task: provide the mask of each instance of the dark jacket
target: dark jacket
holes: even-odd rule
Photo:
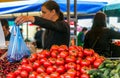
[[[49,20],[44,19],[40,17],[35,16],[35,20],[34,24],[35,24],[42,27],[46,29],[46,30],[44,38],[44,49],[50,49],[52,45],[65,45],[69,46],[70,34],[70,27],[68,23],[67,24],[64,20],[60,21],[62,20],[58,20],[55,22],[53,22]]]
[[[113,30],[106,28],[101,28],[103,29],[98,28],[98,30],[92,30],[88,31],[88,32],[85,37],[84,44],[84,48],[93,48],[95,51],[96,52],[100,54],[101,55],[103,55],[107,57],[111,56],[111,55],[110,51],[111,53],[110,48],[111,40],[114,39],[120,39],[120,32],[117,32]]]
[[[42,48],[42,38],[43,30],[41,29],[42,30],[38,30],[35,34],[34,39],[36,40],[36,44],[37,48]]]

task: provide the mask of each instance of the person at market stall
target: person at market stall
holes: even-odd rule
[[[35,40],[36,48],[38,48],[42,49],[43,48],[42,45],[42,37],[43,31],[41,27],[40,26],[36,28],[36,32],[34,38]]]
[[[41,10],[42,14],[41,17],[35,16],[20,16],[15,19],[15,21],[17,25],[20,24],[21,24],[25,22],[31,22],[36,25],[41,26],[41,27],[46,29],[44,37],[44,49],[50,49],[52,45],[65,45],[69,46],[70,34],[70,27],[68,23],[64,21],[64,17],[63,14],[60,10],[60,8],[58,4],[54,1],[46,1],[46,2],[42,4]]]
[[[5,41],[9,41],[10,39],[11,34],[9,30],[9,25],[8,20],[4,19],[0,19],[3,30],[5,38]]]
[[[112,55],[110,45],[112,40],[110,39],[120,39],[120,32],[115,31],[111,29],[107,28],[106,21],[106,15],[102,12],[97,12],[95,16],[94,17],[92,27],[90,31],[88,31],[85,37],[84,44],[84,48],[91,48],[95,50],[95,52],[96,52],[101,55],[108,57],[112,57],[110,56]]]
[[[84,43],[84,39],[87,32],[87,28],[85,27],[83,27],[81,32],[78,33],[77,40],[77,45],[79,46],[83,46]]]

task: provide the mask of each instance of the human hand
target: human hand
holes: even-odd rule
[[[30,22],[34,23],[35,18],[32,16],[20,16],[15,19],[15,23],[18,25],[23,23],[26,22]]]

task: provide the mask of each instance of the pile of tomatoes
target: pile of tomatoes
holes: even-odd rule
[[[94,68],[98,68],[98,66],[102,63],[105,58],[101,56],[100,56],[96,53],[95,53],[93,49],[83,49],[83,47],[79,46],[71,46],[68,48],[67,46],[63,45],[59,46],[55,45],[53,45],[50,50],[42,50],[42,51],[38,53],[34,53],[28,58],[23,58],[21,62],[21,64],[18,68],[18,69],[11,73],[7,74],[6,78],[90,78],[89,74],[87,74],[87,71]]]

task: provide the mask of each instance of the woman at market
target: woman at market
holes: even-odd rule
[[[107,28],[106,21],[106,16],[103,12],[99,12],[97,13],[96,13],[95,17],[94,15],[93,24],[91,30],[87,32],[86,36],[85,37],[84,44],[84,48],[91,48],[95,50],[95,52],[96,52],[101,55],[108,57],[111,57],[112,53],[111,52],[111,47],[110,46],[112,39],[120,39],[120,32],[115,31],[111,29]]]
[[[36,25],[40,26],[46,29],[46,31],[44,37],[44,49],[50,49],[52,45],[65,45],[69,46],[70,32],[70,28],[69,24],[64,21],[64,17],[62,11],[61,13],[59,5],[54,1],[48,1],[44,3],[43,2],[41,9],[42,13],[41,17],[35,16],[23,16],[17,17],[15,21],[17,25],[21,24],[25,22],[31,22]]]
[[[0,19],[0,20],[3,30],[5,38],[5,41],[9,41],[10,39],[11,34],[9,30],[9,24],[7,20],[5,19]]]

